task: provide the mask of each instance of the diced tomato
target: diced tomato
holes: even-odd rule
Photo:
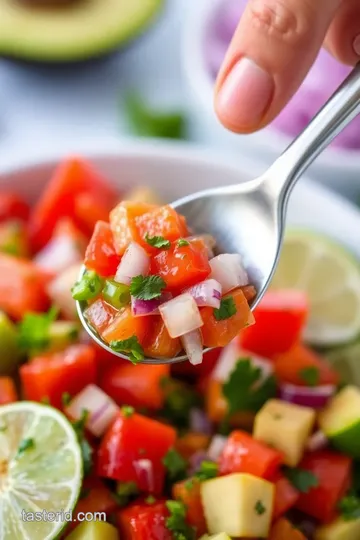
[[[151,273],[159,275],[163,278],[169,290],[178,291],[189,287],[207,278],[211,271],[205,246],[201,247],[191,243],[185,246],[179,247],[177,242],[174,242],[170,249],[161,251],[152,258],[151,267]]]
[[[254,312],[256,324],[243,330],[240,335],[241,346],[245,349],[266,358],[271,358],[275,355],[283,353],[287,351],[296,343],[300,340],[301,334],[305,324],[309,308],[307,296],[303,292],[290,290],[283,291],[273,291],[267,292]]]
[[[272,528],[270,533],[269,540],[306,540],[306,538],[299,529],[298,529],[290,522],[286,518],[281,518],[274,524]]]
[[[25,221],[28,219],[30,209],[28,204],[21,198],[17,194],[9,192],[0,192],[0,221],[5,221],[11,219],[17,219]]]
[[[146,407],[155,410],[162,408],[164,401],[164,393],[161,387],[161,380],[165,377],[169,377],[170,367],[167,365],[150,365],[140,364],[135,366],[128,362],[111,366],[104,373],[101,379],[100,386],[113,400],[120,405],[129,405],[137,408]]]
[[[256,440],[246,432],[240,431],[232,431],[219,458],[219,470],[220,474],[224,475],[238,472],[251,474],[263,478],[271,478],[279,468],[283,461],[283,457],[281,453],[274,449],[267,446]]]
[[[222,349],[220,348],[214,348],[204,354],[202,363],[196,366],[194,366],[188,362],[181,362],[173,364],[171,367],[172,372],[174,376],[185,377],[193,379],[199,379],[204,380],[210,375],[214,368],[217,362]]]
[[[174,446],[176,438],[176,432],[174,428],[136,413],[128,415],[121,413],[105,434],[101,442],[98,455],[98,464],[97,471],[99,476],[125,482],[135,482],[141,491],[158,495],[162,493],[165,475],[165,468],[162,460],[170,448]],[[145,460],[145,468],[150,464],[150,469],[144,470],[142,466]]]
[[[161,317],[159,316],[152,316],[149,320],[149,329],[144,341],[144,352],[147,357],[160,358],[173,358],[179,353],[182,347],[181,346],[179,338],[171,338]]]
[[[200,485],[200,481],[193,477],[191,480],[187,480],[174,484],[172,492],[174,499],[181,501],[185,504],[187,511],[186,519],[189,524],[196,528],[196,537],[198,538],[207,532],[207,527],[201,498]]]
[[[31,212],[29,224],[30,235],[33,246],[37,250],[44,246],[49,240],[59,219],[63,217],[71,217],[79,227],[85,229],[84,233],[90,233],[87,226],[83,227],[84,223],[76,214],[75,202],[77,197],[84,193],[92,194],[98,204],[107,206],[109,211],[117,198],[116,192],[101,175],[97,172],[84,160],[75,157],[62,162],[55,171],[52,178]]]
[[[16,402],[18,399],[17,393],[13,379],[11,377],[3,376],[0,379],[0,405],[4,405],[10,403]]]
[[[252,285],[246,285],[248,286],[244,286],[240,287],[248,303],[250,304],[251,301],[255,298],[257,293],[255,287]]]
[[[117,521],[121,536],[121,540],[173,540],[173,536],[171,532],[166,526],[166,519],[169,515],[166,505],[164,501],[158,501],[153,504],[149,504],[141,501],[133,504],[117,512]]]
[[[96,370],[95,351],[90,345],[72,345],[62,352],[36,357],[30,362],[20,367],[20,377],[23,389],[26,399],[40,402],[44,399],[48,399],[50,404],[55,407],[61,408],[62,404],[62,396],[66,392],[73,396],[78,393],[89,384],[96,384]]]
[[[133,317],[130,306],[127,306],[118,312],[116,316],[109,326],[103,332],[102,336],[105,341],[109,343],[114,340],[125,340],[135,335],[140,343],[143,344],[146,335],[147,335],[151,321],[151,316],[147,317]]]
[[[327,450],[309,453],[305,456],[299,466],[300,469],[310,471],[318,481],[318,487],[310,489],[307,493],[300,493],[296,507],[307,514],[317,519],[322,522],[330,522],[335,516],[338,503],[350,486],[352,461],[350,457]]]
[[[176,450],[186,459],[188,459],[197,452],[206,450],[209,445],[210,441],[210,437],[202,433],[189,431],[184,435],[178,438],[176,442]]]
[[[91,326],[101,335],[106,328],[112,323],[118,311],[114,308],[105,302],[102,298],[99,298],[86,309],[86,317]]]
[[[315,368],[318,373],[318,384],[323,385],[332,384],[336,385],[339,381],[339,375],[327,362],[327,361],[314,351],[302,344],[298,343],[294,347],[284,354],[275,357],[274,364],[275,374],[280,381],[296,385],[305,385],[307,384],[302,375],[303,370],[310,368]]]
[[[275,479],[272,479],[275,485],[275,495],[273,513],[273,519],[276,519],[283,515],[287,512],[294,507],[299,498],[299,493],[286,477],[281,474],[277,474]]]
[[[167,205],[163,206],[157,207],[146,213],[141,215],[135,219],[135,223],[137,231],[137,240],[149,253],[156,253],[157,249],[152,247],[145,241],[145,237],[147,234],[151,237],[156,236],[161,236],[172,242],[188,235],[188,231],[185,219],[177,213],[174,209]]]
[[[48,308],[49,302],[45,289],[47,284],[45,274],[30,261],[3,254],[0,254],[0,308],[15,319],[21,319],[26,312],[31,311],[37,312],[44,311]]]
[[[108,222],[109,218],[109,204],[103,203],[93,194],[85,192],[76,197],[74,204],[74,211],[78,221],[82,223],[83,229],[89,237],[92,234],[95,226],[98,221],[103,221]]]
[[[222,383],[219,381],[210,377],[205,388],[205,406],[207,415],[212,422],[219,424],[228,417],[228,407],[222,391]],[[238,412],[230,417],[230,422],[231,426],[252,430],[255,414],[247,411],[242,412]]]
[[[86,250],[84,263],[87,268],[96,272],[101,276],[107,277],[115,275],[118,266],[120,262],[120,257],[116,254],[114,245],[113,236],[109,224],[101,221],[96,223],[94,231],[89,244]]]
[[[224,347],[234,339],[242,328],[248,325],[253,324],[254,320],[253,316],[246,299],[241,289],[237,289],[226,295],[226,298],[232,297],[236,307],[236,313],[227,319],[217,320],[215,317],[213,308],[207,307],[200,308],[201,316],[204,323],[200,330],[203,338],[203,343],[205,347]]]
[[[116,251],[119,255],[123,255],[127,247],[132,240],[138,242],[142,240],[139,236],[136,224],[136,218],[157,208],[156,206],[151,204],[132,201],[122,201],[110,212],[110,224],[114,239],[114,243]]]

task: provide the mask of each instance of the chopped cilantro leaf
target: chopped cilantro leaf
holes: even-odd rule
[[[156,275],[150,275],[145,277],[140,275],[132,278],[130,286],[130,291],[132,296],[144,300],[150,300],[161,297],[162,291],[166,286],[166,283],[160,276]]]
[[[320,369],[315,366],[310,366],[299,371],[299,375],[302,381],[309,386],[315,386],[319,384],[320,376],[319,370]]]
[[[83,275],[80,280],[75,283],[71,290],[72,296],[74,300],[81,301],[86,301],[96,297],[96,296],[100,294],[103,286],[103,280],[93,271],[86,271]]]
[[[182,238],[178,240],[177,245],[179,247],[185,247],[189,245],[189,241],[188,241],[185,239]]]
[[[255,509],[256,513],[259,515],[261,515],[265,513],[266,511],[266,509],[261,500],[259,500],[256,502]]]
[[[169,249],[171,245],[170,241],[161,236],[156,236],[150,237],[147,233],[145,236],[145,241],[150,245],[159,249]]]
[[[110,348],[117,352],[125,353],[129,356],[129,360],[133,363],[136,364],[140,362],[144,359],[144,352],[142,347],[140,344],[136,335],[132,335],[134,336],[124,340],[116,340],[110,342]]]
[[[170,500],[166,502],[166,506],[170,513],[170,516],[167,518],[165,523],[167,528],[173,533],[174,540],[195,540],[196,537],[194,528],[187,524],[186,519],[186,507],[183,502]]]
[[[33,355],[43,351],[49,346],[50,340],[50,328],[53,321],[55,321],[58,315],[58,310],[53,307],[46,313],[37,313],[27,312],[24,316],[18,327],[19,331],[18,339],[20,348],[28,353],[29,355]]]
[[[62,405],[65,407],[69,405],[71,401],[71,396],[68,392],[64,392],[62,395]]]
[[[360,518],[360,498],[353,495],[347,495],[341,499],[338,505],[338,509],[341,514],[342,518],[346,521],[348,521]]]
[[[250,359],[243,358],[238,360],[234,369],[231,373],[229,379],[223,384],[223,392],[228,404],[228,411],[230,415],[239,411],[248,411],[257,412],[264,404],[268,400],[276,396],[276,382],[274,376],[269,376],[260,384],[262,376],[262,372],[260,368],[253,365]]]
[[[222,298],[221,301],[219,309],[214,309],[214,316],[217,321],[225,320],[231,317],[236,314],[237,310],[234,300],[232,296],[227,296],[229,297]]]
[[[132,416],[134,414],[135,410],[133,407],[124,405],[126,406],[124,406],[121,407],[121,412],[123,415],[124,416],[128,418]]]
[[[198,393],[190,386],[183,382],[166,377],[164,377],[160,383],[161,387],[164,391],[165,399],[164,406],[160,413],[162,417],[169,421],[173,425],[181,429],[189,427],[191,410],[195,407],[201,406],[201,399]]]
[[[167,470],[169,479],[173,482],[181,480],[185,478],[186,476],[187,463],[183,458],[174,448],[170,448],[164,457],[162,461]]]
[[[307,470],[298,468],[285,468],[285,475],[290,482],[296,489],[302,493],[308,493],[312,488],[316,488],[319,483],[318,478],[311,472]]]
[[[145,498],[145,503],[148,504],[152,505],[153,504],[156,502],[156,498],[152,495],[150,495]]]
[[[204,460],[201,464],[199,470],[195,473],[195,477],[199,479],[201,481],[205,481],[216,477],[218,473],[218,465],[214,462],[206,460]]]
[[[27,439],[23,439],[19,445],[17,454],[20,455],[26,451],[27,450],[32,449],[35,447],[35,443],[33,438],[25,438]]]
[[[118,482],[116,487],[115,498],[117,502],[121,506],[126,506],[133,497],[136,497],[139,493],[139,488],[135,482],[129,481],[131,482]]]
[[[93,450],[85,437],[85,425],[90,411],[83,409],[80,419],[72,423],[74,429],[76,433],[81,450],[83,465],[84,475],[87,476],[91,471],[93,467],[93,457],[92,459]]]

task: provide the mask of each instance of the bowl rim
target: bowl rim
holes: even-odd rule
[[[206,62],[202,47],[206,37],[208,27],[214,15],[219,9],[225,0],[196,0],[186,15],[186,20],[183,27],[181,52],[182,66],[186,80],[197,106],[201,107],[208,116],[215,114],[212,106],[214,82],[211,76],[210,71],[206,66]],[[360,170],[360,150],[352,150],[336,147],[329,151],[325,151],[319,155],[315,163],[322,168],[333,171]],[[254,145],[267,154],[271,153],[273,159],[282,153],[287,146],[292,142],[293,138],[269,127],[250,135]],[[276,132],[276,137],[269,137],[269,132]]]

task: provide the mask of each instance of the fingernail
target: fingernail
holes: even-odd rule
[[[261,120],[265,113],[271,101],[275,87],[273,79],[269,74],[249,58],[243,57],[240,61],[235,64],[225,80],[220,90],[218,97],[217,108],[219,113],[225,120],[228,119],[230,124],[235,124],[239,127],[250,128],[257,125]]]
[[[353,46],[354,50],[356,54],[360,56],[360,35],[359,35],[354,39]]]

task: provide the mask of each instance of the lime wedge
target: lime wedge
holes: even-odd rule
[[[30,402],[24,401],[0,406],[0,540],[47,540],[54,539],[66,524],[66,515],[56,514],[58,512],[71,512],[77,501],[82,481],[82,465],[81,452],[75,432],[66,418],[58,411],[48,406]],[[55,519],[47,516],[49,512],[55,513]]]
[[[357,341],[344,347],[337,347],[326,353],[326,357],[330,363],[339,374],[343,383],[351,384],[360,387],[360,342]]]
[[[346,342],[355,338],[360,332],[360,265],[353,255],[335,242],[323,235],[305,230],[292,230],[286,235],[279,265],[271,284],[272,289],[291,288],[304,291],[308,294],[310,303],[310,314],[304,337],[306,341],[318,346],[328,346]]]

